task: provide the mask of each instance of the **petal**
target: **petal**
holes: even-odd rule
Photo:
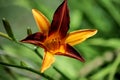
[[[42,63],[41,73],[42,73],[51,66],[51,65],[55,60],[54,55],[52,53],[46,52]]]
[[[75,31],[69,34],[68,35],[65,42],[71,45],[75,45],[82,42],[83,41],[92,36],[96,34],[97,32],[97,30],[91,30],[87,29],[89,30],[81,30]]]
[[[46,38],[42,33],[38,32],[33,34],[32,34],[26,37],[25,39],[21,40],[21,42],[33,44],[39,46],[41,46]]]
[[[32,9],[32,12],[35,20],[38,26],[42,33],[47,34],[48,34],[49,29],[50,25],[50,22],[49,21],[42,13],[35,9]]]
[[[73,58],[74,58],[83,62],[85,61],[83,57],[71,46],[68,44],[66,45],[66,49],[65,53],[61,53],[60,51],[60,53],[56,53],[56,55],[60,55],[67,56]]]
[[[54,34],[57,33],[57,36],[61,36],[59,37],[64,38],[65,37],[67,32],[69,28],[70,19],[69,16],[69,11],[67,5],[67,0],[64,0],[64,1],[57,9],[54,14],[53,20],[49,31],[49,35],[52,35],[54,32]]]

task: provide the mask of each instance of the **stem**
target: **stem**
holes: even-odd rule
[[[54,79],[44,74],[32,69],[33,68],[30,68],[22,66],[14,65],[2,62],[0,62],[1,65],[13,67],[26,70],[30,71],[39,75],[40,75],[49,80],[54,80]]]
[[[34,50],[34,51],[38,56],[40,59],[43,59],[42,55],[40,55],[37,49],[39,48],[37,46]]]
[[[11,40],[13,39],[6,34],[1,32],[0,31],[0,36],[1,36],[7,39]]]
[[[38,49],[38,47],[36,47],[35,49],[33,49],[19,42],[15,42],[16,43],[36,53],[40,59],[43,59],[42,55],[40,55],[37,49]],[[13,41],[14,42],[14,41]]]

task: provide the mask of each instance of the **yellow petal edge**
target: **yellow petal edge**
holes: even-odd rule
[[[51,66],[52,63],[54,63],[55,59],[53,54],[48,52],[46,52],[42,63],[42,67],[40,71],[42,73]]]
[[[47,34],[49,30],[50,24],[49,20],[39,11],[35,9],[32,9],[32,12],[35,20],[38,26],[38,27],[41,31],[42,32],[46,34]]]
[[[74,45],[78,44],[82,42],[88,38],[96,34],[97,32],[97,30],[93,29],[86,29],[82,30],[79,30],[69,33],[67,37],[65,42],[73,46]]]

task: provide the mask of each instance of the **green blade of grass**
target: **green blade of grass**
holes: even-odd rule
[[[104,7],[106,8],[113,18],[118,24],[120,27],[120,17],[119,19],[120,15],[120,14],[117,9],[112,3],[110,0],[100,0],[100,2],[103,6]]]
[[[110,70],[110,72],[109,79],[107,80],[114,80],[114,76],[118,67],[120,63],[120,52],[118,52],[117,58],[115,60]]]
[[[108,65],[108,66],[102,69],[98,72],[90,77],[91,80],[95,80],[102,79],[108,74],[109,74],[110,68],[111,70],[111,65]]]

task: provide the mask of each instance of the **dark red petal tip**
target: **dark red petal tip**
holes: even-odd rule
[[[67,0],[64,0],[64,1],[57,9],[54,14],[53,20],[51,24],[50,30],[49,31],[49,35],[54,34],[52,33],[58,32],[60,37],[63,38],[65,37],[67,32],[69,28],[70,19],[69,16],[69,11],[67,5]]]
[[[71,46],[67,44],[66,49],[66,55],[73,58],[77,59],[83,62],[85,62],[84,58]]]
[[[84,58],[71,46],[67,44],[66,47],[66,53],[56,53],[56,55],[61,55],[70,57],[78,60],[82,62],[85,62]]]
[[[28,40],[39,41],[41,42],[45,40],[46,36],[45,37],[42,33],[38,32],[33,34],[32,34],[26,37],[25,39],[21,40],[21,42],[28,41]]]

